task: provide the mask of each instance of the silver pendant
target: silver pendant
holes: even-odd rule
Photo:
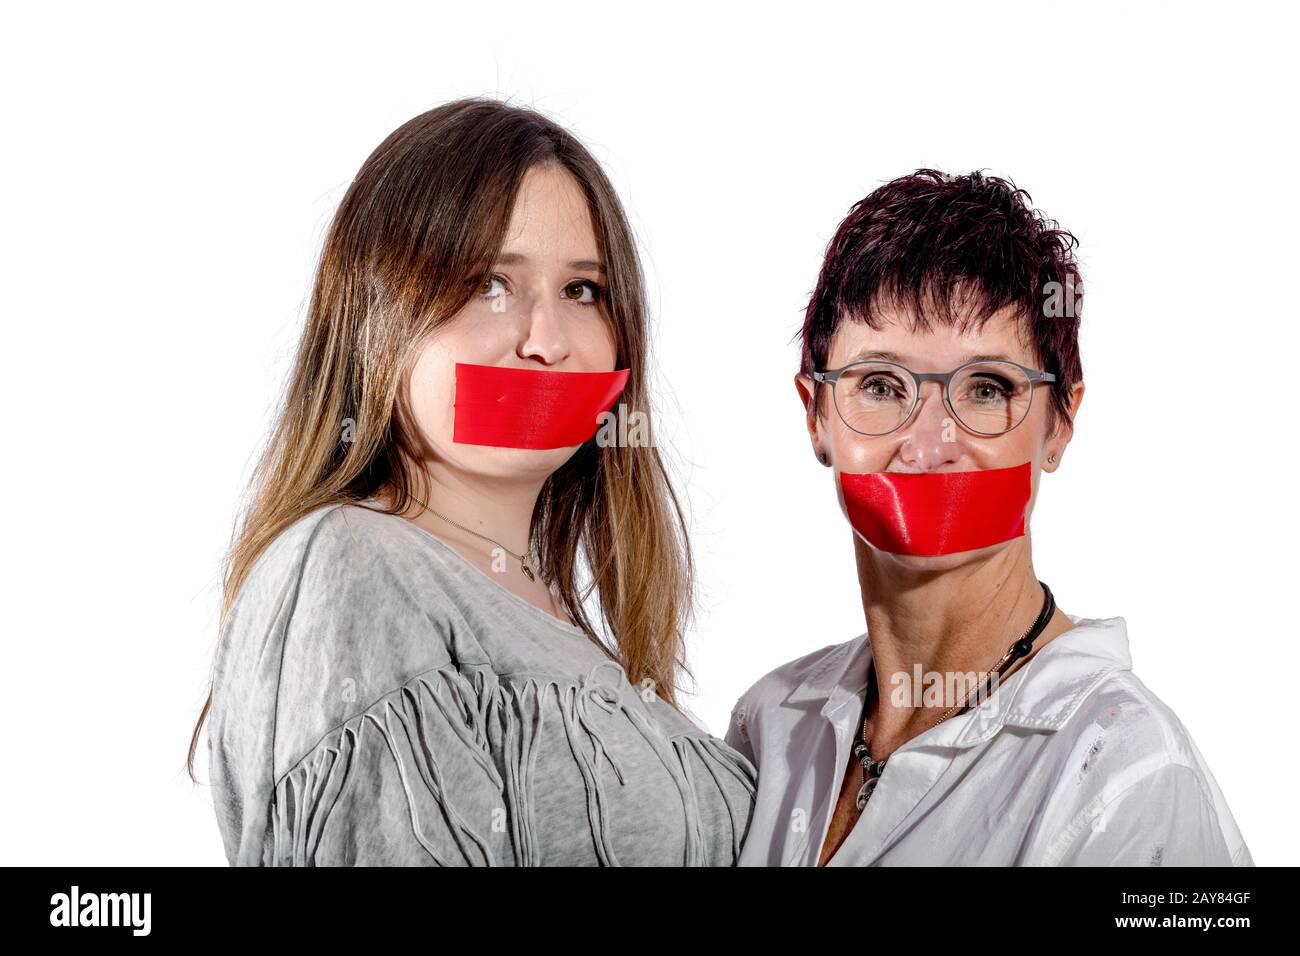
[[[886,760],[876,761],[872,759],[864,742],[860,740],[855,743],[853,753],[862,766],[864,781],[857,794],[855,802],[859,812],[864,810],[885,768]]]
[[[523,558],[521,561],[521,569],[526,578],[531,581],[535,580],[534,574],[527,563],[527,559]]]
[[[875,776],[869,776],[862,785],[857,794],[855,802],[859,812],[864,810],[880,778]]]

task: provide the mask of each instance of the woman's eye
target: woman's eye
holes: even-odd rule
[[[889,399],[893,393],[893,385],[889,381],[879,378],[872,379],[864,379],[859,387],[859,391],[865,393],[866,397],[874,399]]]
[[[990,378],[972,382],[969,387],[968,394],[973,401],[988,403],[1003,401],[1010,391],[1010,386]]]
[[[562,291],[564,298],[573,300],[584,305],[595,305],[600,299],[602,290],[597,284],[588,280],[577,280],[566,285]]]
[[[503,278],[494,274],[485,279],[479,287],[478,292],[479,295],[486,298],[494,298],[507,294]]]

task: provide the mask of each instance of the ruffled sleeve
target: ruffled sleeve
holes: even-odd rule
[[[492,760],[477,703],[483,693],[453,668],[442,668],[422,675],[330,733],[277,779],[269,805],[269,836],[262,849],[264,864],[280,866],[341,865],[414,865],[462,866],[497,865],[511,854],[504,782]]]
[[[402,567],[403,554],[360,532],[343,507],[316,512],[282,532],[256,563],[224,626],[214,668],[209,749],[213,803],[230,865],[356,865],[409,862],[483,862],[490,853],[491,811],[500,807],[501,781],[487,753],[472,682],[476,673],[489,670],[486,656],[456,619],[453,605],[438,602],[416,567]],[[451,800],[443,780],[455,777],[458,799]]]

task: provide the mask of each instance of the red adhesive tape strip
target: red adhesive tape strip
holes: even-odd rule
[[[910,474],[896,473],[839,474],[850,524],[870,543],[882,551],[901,554],[935,556],[990,546],[1023,535],[1025,512],[1031,493],[1031,468],[1029,462],[1012,467],[962,472]]]
[[[580,445],[595,435],[599,427],[599,416],[612,408],[625,386],[630,368],[606,372],[571,372],[456,363],[453,441],[457,443],[529,449],[548,449]]]

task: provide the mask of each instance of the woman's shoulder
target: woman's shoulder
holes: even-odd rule
[[[1195,749],[1189,732],[1174,710],[1131,670],[1117,670],[1107,675],[1081,703],[1069,722],[1077,735],[1090,730],[1105,731],[1107,737],[1122,742],[1125,753],[1134,762],[1147,761],[1195,766],[1197,762]]]
[[[1249,861],[1250,855],[1211,768],[1179,715],[1131,669],[1124,618],[1085,619],[1090,644],[1080,647],[1075,665],[1077,682],[1067,689],[1078,696],[1054,735],[1061,771],[1057,792],[1083,816],[1090,816],[1092,828],[1118,808],[1128,816],[1144,804],[1153,815],[1168,807],[1181,807],[1180,812],[1203,819],[1207,833],[1201,835],[1202,842],[1223,845],[1234,862]],[[1196,842],[1188,832],[1187,843]]]
[[[358,502],[341,502],[318,508],[287,525],[266,546],[251,567],[231,607],[230,619],[280,617],[319,624],[322,632],[348,630],[338,625],[350,622],[366,630],[417,619],[423,631],[447,632],[460,604],[450,598],[461,590],[462,571],[444,548],[429,548],[425,532],[399,517]]]
[[[306,585],[327,584],[314,596],[320,599],[353,600],[359,593],[394,587],[403,588],[413,575],[431,579],[452,566],[439,551],[420,547],[423,532],[403,519],[361,502],[345,501],[319,507],[287,525],[267,545],[252,566],[237,601]],[[319,581],[313,577],[313,572],[326,572]]]
[[[865,634],[848,641],[828,645],[781,664],[760,677],[741,694],[733,707],[730,736],[738,729],[747,737],[751,726],[751,719],[761,710],[779,706],[787,702],[821,698],[829,695],[836,682],[842,678],[853,661],[863,652],[866,639]]]
[[[406,529],[404,520],[359,504],[341,503],[317,509],[287,526],[269,543],[247,576],[223,628],[213,680],[214,714],[262,714],[269,723],[276,771],[297,761],[322,735],[419,676],[453,664],[459,669],[490,668],[490,661],[460,617],[459,603],[440,551],[427,548]],[[241,716],[235,726],[249,728],[251,723]]]
[[[1063,738],[1089,750],[1092,765],[1110,763],[1123,766],[1129,776],[1140,775],[1168,766],[1181,766],[1197,772],[1207,769],[1190,733],[1173,709],[1134,673],[1128,644],[1127,623],[1123,617],[1078,619],[1076,631],[1062,634],[1060,652],[1044,669],[1044,676],[1051,673],[1053,702],[1048,702],[1042,713],[1059,721]],[[1109,749],[1108,761],[1099,759]]]
[[[1201,798],[1222,814],[1227,808],[1211,768],[1179,715],[1131,670],[1120,670],[1109,674],[1079,706],[1069,723],[1069,736],[1080,776],[1095,773],[1104,800],[1135,787],[1147,786],[1160,779],[1195,789]]]

